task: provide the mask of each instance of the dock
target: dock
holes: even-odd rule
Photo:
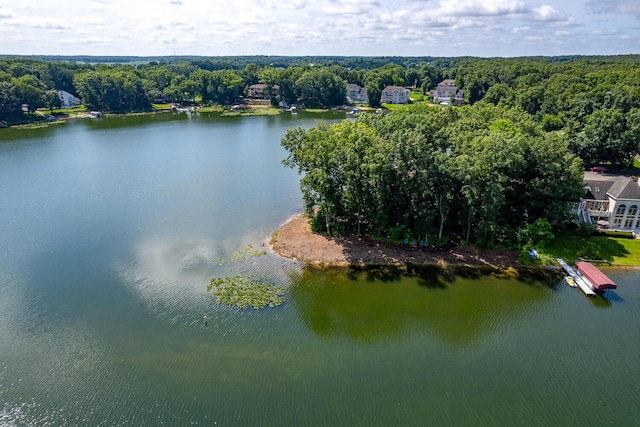
[[[575,282],[578,287],[582,290],[585,295],[590,296],[594,296],[597,294],[593,290],[580,275],[562,259],[558,258],[556,260],[558,263]]]

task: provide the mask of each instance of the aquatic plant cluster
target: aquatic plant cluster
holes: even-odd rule
[[[216,297],[218,303],[240,308],[252,307],[258,309],[268,306],[273,307],[280,305],[285,301],[284,294],[284,288],[279,287],[267,282],[264,278],[258,278],[252,275],[246,274],[242,274],[231,277],[219,278],[212,278],[207,290],[211,295]]]
[[[270,283],[263,277],[258,277],[252,274],[241,272],[240,274],[230,277],[212,278],[207,288],[210,295],[216,297],[216,302],[234,307],[242,308],[251,307],[258,309],[266,307],[274,307],[281,304],[285,301],[284,294],[284,288],[276,286]],[[220,265],[227,265],[233,263],[243,262],[250,258],[266,255],[267,251],[254,249],[252,245],[249,244],[232,253],[229,258],[221,257],[219,260]]]

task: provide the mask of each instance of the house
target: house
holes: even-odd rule
[[[248,98],[259,99],[270,99],[271,95],[277,95],[280,86],[276,85],[271,86],[269,85],[260,83],[258,84],[254,84],[249,86],[247,96]],[[270,87],[271,93],[268,92]]]
[[[577,213],[582,221],[596,224],[599,228],[640,232],[640,183],[637,177],[633,176],[629,177],[621,175],[596,173],[597,172],[585,172],[584,183],[585,193],[577,207]]]
[[[434,103],[439,104],[448,105],[452,103],[459,106],[464,104],[464,91],[456,87],[454,79],[445,79],[436,86],[438,87],[430,92],[430,97]]]
[[[347,84],[347,99],[348,103],[368,103],[367,90],[364,88],[356,84]]]
[[[58,90],[58,94],[61,100],[61,106],[64,108],[71,108],[76,107],[82,104],[82,100],[77,97],[66,91],[62,90]]]
[[[387,86],[382,90],[380,102],[390,104],[405,104],[409,102],[410,96],[410,90],[406,88],[397,86]]]

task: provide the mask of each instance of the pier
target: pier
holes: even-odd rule
[[[589,284],[570,266],[562,259],[558,258],[556,260],[558,263],[575,282],[578,287],[582,290],[585,295],[590,296],[595,296],[596,294]]]

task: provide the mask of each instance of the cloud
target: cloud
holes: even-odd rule
[[[463,0],[459,1],[453,0],[440,0],[438,8],[432,13],[437,14],[451,16],[466,16],[470,17],[495,16],[501,16],[522,13],[526,13],[528,10],[525,2],[520,0]]]
[[[24,17],[20,18],[21,23],[29,27],[36,28],[48,29],[53,30],[62,30],[70,28],[71,26],[67,21],[60,19],[45,17],[36,16],[34,17]]]
[[[634,15],[636,19],[640,19],[640,3],[636,0],[591,0],[586,3],[587,10],[595,14],[609,13],[616,14]]]
[[[9,19],[16,18],[17,15],[10,10],[0,6],[0,19]]]
[[[180,0],[171,0],[169,3],[172,5],[176,5],[180,6],[182,5],[182,1]]]
[[[553,7],[549,5],[542,5],[539,7],[534,8],[534,19],[541,21],[551,22],[552,21],[561,21],[566,19],[565,15],[561,12]]]

